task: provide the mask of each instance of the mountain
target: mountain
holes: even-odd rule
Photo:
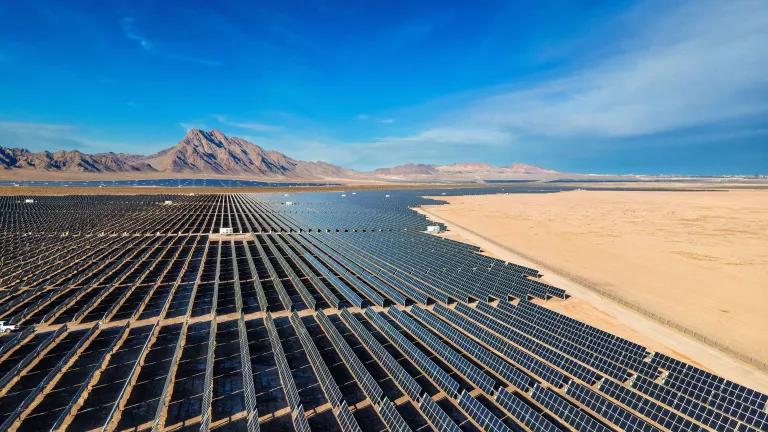
[[[380,168],[373,171],[373,174],[387,176],[401,176],[424,175],[432,175],[437,172],[434,165],[424,164],[407,164],[388,168]]]
[[[337,177],[344,176],[348,171],[337,166],[323,162],[310,162],[295,160],[277,151],[268,151],[257,145],[240,138],[227,136],[218,130],[206,131],[193,129],[176,145],[148,157],[144,160],[160,172],[224,175],[245,175],[261,177],[293,177],[308,178]]]
[[[467,162],[447,165],[409,164],[386,168],[375,169],[371,174],[378,177],[402,180],[412,179],[429,180],[477,180],[491,179],[534,178],[544,178],[556,174],[556,171],[524,163],[514,163],[508,166],[497,167],[484,163]]]
[[[105,153],[87,154],[76,150],[31,152],[27,149],[0,147],[0,177],[29,180],[97,177],[113,179],[131,177],[166,177],[225,176],[245,178],[292,179],[326,179],[360,181],[480,181],[488,179],[541,178],[551,177],[555,171],[527,164],[517,163],[504,167],[496,167],[483,163],[467,162],[447,165],[409,164],[386,168],[380,168],[368,173],[359,172],[320,161],[301,161],[276,151],[267,150],[242,138],[228,136],[218,130],[205,131],[192,128],[176,145],[148,156],[119,153]]]
[[[79,151],[33,152],[26,149],[0,147],[0,171],[5,170],[23,174],[59,174],[68,175],[91,174],[143,174],[200,175],[252,177],[297,178],[307,179],[344,177],[350,175],[352,171],[324,162],[311,162],[296,160],[276,151],[269,151],[238,137],[229,137],[217,130],[206,131],[191,129],[181,141],[174,146],[149,156],[114,153],[85,154]]]
[[[557,171],[543,168],[538,166],[522,163],[515,163],[503,168],[510,173],[521,174],[552,174],[557,173]]]
[[[439,172],[452,173],[478,172],[482,172],[489,171],[495,168],[489,164],[484,163],[466,162],[463,163],[456,163],[448,165],[444,165],[435,167]]]
[[[142,160],[140,156],[130,155],[119,153],[108,153],[86,154],[76,150],[51,152],[47,151],[37,152],[31,152],[25,149],[0,147],[0,168],[9,169],[52,171],[62,171],[88,173],[151,172],[156,171],[151,165]]]

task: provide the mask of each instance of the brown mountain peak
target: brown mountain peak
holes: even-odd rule
[[[190,129],[182,140],[176,145],[147,158],[146,161],[158,170],[166,172],[225,175],[252,175],[256,177],[299,177],[314,178],[338,175],[343,169],[332,165],[298,161],[276,151],[266,151],[261,147],[242,138],[232,137],[217,129],[206,131],[199,129]]]

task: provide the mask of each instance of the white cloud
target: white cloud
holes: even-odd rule
[[[623,52],[600,63],[556,80],[539,84],[526,89],[505,92],[478,100],[456,114],[467,122],[482,127],[501,128],[519,133],[560,137],[627,137],[673,131],[725,122],[746,120],[768,114],[768,13],[768,3],[757,1],[696,2],[654,15],[653,19],[664,16],[659,22],[651,22],[643,29],[630,29],[638,32]]]
[[[593,140],[611,140],[618,144],[624,139],[645,137],[656,134],[687,134],[686,142],[703,142],[707,137],[690,135],[692,129],[705,129],[710,136],[737,136],[741,130],[764,130],[768,113],[768,2],[744,0],[724,2],[706,1],[647,4],[623,17],[623,34],[614,36],[613,53],[587,65],[547,80],[527,84],[511,82],[502,88],[481,90],[483,96],[448,98],[430,109],[452,103],[453,108],[420,130],[398,136],[385,137],[365,142],[305,141],[294,139],[287,147],[295,149],[296,158],[309,156],[365,169],[408,162],[440,163],[461,160],[481,160],[489,154],[501,155],[532,148],[538,144],[565,145]],[[386,119],[359,113],[356,120],[380,122]],[[296,143],[311,142],[306,149]],[[272,147],[283,148],[281,140]]]
[[[222,62],[205,58],[177,53],[160,52],[161,50],[157,49],[155,43],[143,35],[136,29],[134,17],[125,17],[120,20],[120,26],[125,37],[137,43],[142,49],[148,53],[174,61],[213,68],[223,66]]]
[[[74,149],[89,153],[113,151],[117,152],[122,151],[134,152],[139,149],[157,147],[146,143],[135,145],[101,140],[81,131],[73,125],[63,124],[29,122],[7,121],[0,121],[0,146],[24,148],[33,151],[43,151],[70,150]]]
[[[694,128],[714,129],[721,125],[736,124],[740,127],[723,127],[718,136],[739,134],[741,129],[764,130],[768,116],[768,27],[768,3],[761,0],[725,1],[654,2],[628,14],[633,17],[619,34],[606,41],[613,53],[575,70],[563,72],[551,79],[530,82],[511,82],[501,89],[482,89],[459,98],[439,100],[419,113],[442,110],[445,114],[409,131],[404,125],[418,117],[396,112],[397,122],[387,130],[404,130],[401,135],[351,142],[297,132],[265,123],[233,120],[223,115],[207,117],[203,121],[179,123],[182,128],[208,128],[205,123],[219,124],[257,134],[259,144],[304,160],[321,160],[364,169],[412,161],[437,163],[478,159],[491,150],[498,154],[509,153],[523,146],[534,149],[538,138],[565,144],[600,139],[620,140],[656,134],[669,134]],[[35,148],[69,148],[88,144],[71,125],[0,122],[0,145],[17,145]],[[137,31],[133,18],[127,17],[120,21],[124,35],[152,55],[160,56],[163,48]],[[391,125],[395,118],[359,113],[355,120]],[[215,66],[218,62],[188,60],[202,65]]]
[[[441,163],[459,160],[479,160],[490,154],[505,154],[546,141],[566,144],[594,139],[623,139],[738,123],[752,129],[764,127],[768,111],[768,6],[766,2],[745,0],[725,2],[705,1],[672,4],[667,2],[643,5],[628,14],[631,18],[623,28],[624,34],[613,34],[613,53],[580,68],[562,73],[552,79],[527,83],[511,82],[502,90],[485,89],[482,96],[460,97],[461,105],[421,127],[398,136],[387,136],[366,141],[347,141],[295,132],[259,122],[236,121],[222,115],[212,116],[219,124],[257,133],[259,143],[301,159],[317,159],[365,169],[411,161]],[[385,124],[394,124],[395,118],[359,113],[355,120]],[[739,128],[726,128],[719,135],[738,133]],[[205,126],[185,123],[184,128]]]
[[[192,129],[199,129],[203,130],[208,129],[206,125],[202,123],[196,122],[177,122],[178,126],[179,126],[186,131],[188,131]]]
[[[503,131],[485,128],[438,127],[436,127],[421,132],[417,134],[400,138],[391,137],[378,140],[380,142],[390,142],[399,140],[424,144],[471,144],[492,145],[503,144],[511,140],[512,136],[508,133]]]
[[[395,123],[396,119],[389,117],[379,117],[373,116],[366,114],[359,114],[355,116],[355,120],[364,121],[373,121],[377,123],[386,124],[390,124]]]
[[[34,150],[41,150],[51,148],[72,148],[82,143],[74,135],[74,129],[71,125],[61,124],[38,123],[7,121],[0,121],[0,146],[7,147],[15,147],[26,148]]]
[[[478,160],[490,150],[496,150],[515,141],[514,137],[506,132],[476,129],[446,128],[429,129],[413,135],[383,137],[368,141],[344,142],[332,138],[315,136],[311,137],[298,135],[282,135],[268,138],[263,136],[249,140],[269,149],[275,149],[299,160],[321,160],[347,167],[366,170],[399,164],[412,161],[427,163],[448,163],[460,160]]]
[[[243,129],[260,132],[272,132],[277,131],[282,129],[281,127],[273,125],[263,123],[255,122],[242,122],[234,121],[229,119],[225,116],[221,115],[214,115],[214,118],[220,123],[224,125],[238,128]]]
[[[179,54],[172,54],[167,57],[173,60],[179,61],[185,63],[204,66],[209,68],[213,68],[222,66],[224,62],[199,57],[183,55]]]
[[[134,41],[138,43],[142,49],[149,52],[153,51],[153,44],[146,38],[138,33],[134,25],[135,19],[132,17],[125,17],[120,20],[121,27],[124,35],[129,39]]]

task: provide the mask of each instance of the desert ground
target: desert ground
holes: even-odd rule
[[[686,359],[722,375],[757,388],[768,388],[768,379],[764,373],[768,364],[768,257],[768,190],[729,190],[688,192],[670,191],[576,191],[545,194],[509,194],[450,197],[435,197],[448,201],[449,205],[424,206],[421,211],[449,226],[448,236],[479,245],[489,254],[506,260],[532,264],[544,273],[544,280],[567,289],[573,296],[566,301],[546,303],[561,312],[644,344],[650,348]]]

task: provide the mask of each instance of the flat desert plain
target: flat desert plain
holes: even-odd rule
[[[579,191],[542,194],[507,194],[434,198],[449,201],[448,205],[424,206],[422,212],[449,225],[449,231],[503,259],[513,261],[505,250],[541,268],[547,281],[572,291],[578,287],[590,289],[563,302],[545,302],[563,313],[644,343],[651,348],[685,357],[710,369],[748,384],[754,377],[738,372],[726,373],[695,347],[696,343],[743,360],[764,371],[768,362],[768,190],[683,191]],[[631,315],[621,316],[623,309],[654,323],[624,326]],[[658,329],[672,329],[694,344],[681,343]]]

